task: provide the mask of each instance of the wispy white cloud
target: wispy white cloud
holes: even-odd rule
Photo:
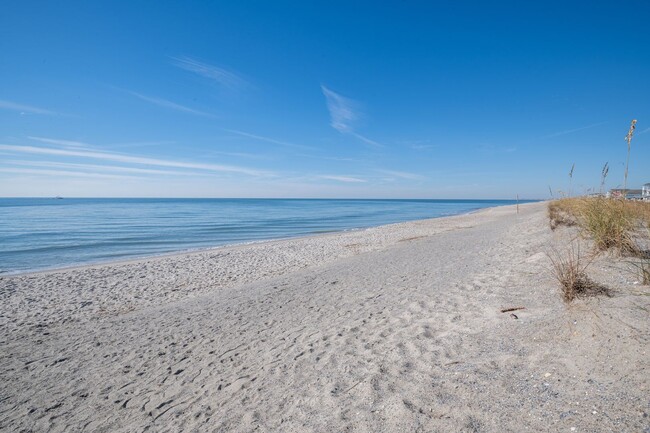
[[[257,140],[271,143],[276,144],[283,146],[301,149],[308,150],[314,150],[314,148],[307,146],[292,143],[271,138],[233,129],[221,128],[224,131],[228,132],[245,137],[250,138]]]
[[[38,137],[32,136],[27,136],[28,139],[44,143],[56,145],[66,148],[79,149],[86,149],[94,147],[89,144],[77,141],[65,140],[49,138]]]
[[[192,58],[184,56],[180,57],[172,57],[174,65],[180,68],[197,74],[210,79],[216,82],[223,87],[233,90],[238,90],[249,86],[249,83],[238,75],[226,69],[212,65],[207,64]]]
[[[424,176],[419,174],[407,172],[391,170],[378,169],[376,171],[384,174],[404,179],[413,180],[424,180],[427,178]]]
[[[28,139],[69,149],[77,149],[98,150],[100,146],[84,142],[70,140],[50,138],[30,136],[27,136]],[[165,145],[175,143],[172,141],[152,141],[148,142],[134,142],[110,144],[101,146],[105,150],[123,148],[145,147]]]
[[[350,135],[374,147],[383,147],[383,145],[362,135],[354,131],[354,123],[359,119],[358,108],[358,103],[351,99],[343,96],[329,89],[325,86],[321,84],[321,89],[325,97],[328,110],[330,114],[331,122],[332,127],[341,133]]]
[[[638,133],[639,135],[642,134],[649,132],[650,132],[650,127],[647,128],[643,130]]]
[[[59,176],[74,177],[91,178],[114,179],[132,179],[136,177],[131,176],[117,175],[98,173],[77,172],[61,170],[31,169],[21,168],[0,167],[0,172],[9,173],[35,175]]]
[[[358,118],[356,111],[357,103],[351,99],[342,96],[322,85],[321,88],[326,100],[327,107],[329,111],[331,119],[331,126],[339,132],[345,133],[353,131],[352,125]]]
[[[361,163],[368,162],[362,159],[361,159],[345,157],[338,157],[318,155],[304,154],[296,154],[293,156],[301,157],[318,159],[327,160],[337,161],[350,162]]]
[[[45,167],[71,169],[90,170],[94,172],[103,171],[107,171],[143,174],[166,175],[189,176],[204,175],[207,174],[195,171],[183,171],[148,169],[130,167],[92,164],[70,163],[59,162],[41,161],[13,160],[7,160],[2,162],[10,165],[14,165],[34,167]]]
[[[363,183],[367,182],[366,180],[356,177],[349,176],[329,175],[320,175],[322,176],[318,176],[318,178],[348,183]]]
[[[179,104],[170,101],[165,99],[155,97],[151,97],[135,92],[129,91],[130,94],[142,100],[146,101],[164,108],[170,109],[187,113],[212,118],[216,118],[216,116],[212,114],[202,111],[198,110]]]
[[[32,154],[42,154],[64,156],[70,156],[134,164],[168,167],[195,169],[217,172],[230,172],[244,174],[252,176],[269,176],[273,173],[243,167],[213,164],[163,160],[154,158],[143,157],[112,153],[76,150],[56,149],[28,146],[0,145],[0,150]]]
[[[354,132],[351,132],[350,134],[365,143],[375,147],[384,147],[384,146],[376,141],[373,140]]]
[[[577,128],[561,131],[554,133],[550,134],[542,138],[552,138],[584,130],[593,128],[608,123],[606,120],[605,122],[601,122]]]
[[[146,141],[144,142],[127,142],[104,145],[103,144],[102,148],[107,149],[132,148],[139,147],[147,147],[160,146],[174,144],[174,141]]]
[[[59,115],[56,112],[49,110],[37,107],[21,104],[16,103],[11,101],[4,100],[0,100],[0,109],[5,109],[19,112],[22,114],[28,113],[32,114],[51,115]]]
[[[241,158],[254,159],[266,160],[270,159],[274,159],[274,157],[270,155],[267,155],[255,153],[236,152],[218,151],[210,151],[209,154],[214,155],[220,155],[237,157]]]

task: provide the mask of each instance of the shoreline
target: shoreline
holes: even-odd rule
[[[593,261],[588,275],[612,289],[612,297],[584,298],[565,305],[549,270],[546,252],[565,247],[577,232],[569,227],[550,231],[545,202],[519,206],[486,208],[470,214],[387,225],[359,231],[329,234],[138,261],[0,279],[0,372],[4,398],[0,410],[0,431],[224,431],[233,432],[268,431],[307,432],[338,431],[374,432],[415,431],[643,431],[648,428],[650,324],[647,319],[650,297],[638,295],[645,289],[611,272],[611,257]],[[512,315],[501,310],[516,307]]]
[[[111,316],[172,303],[247,284],[258,283],[307,268],[314,268],[363,254],[382,250],[404,242],[409,242],[468,227],[478,218],[501,217],[505,215],[516,217],[514,204],[479,209],[471,213],[389,224],[351,231],[330,233],[215,248],[184,253],[178,253],[91,265],[84,265],[61,269],[0,276],[0,295],[3,287],[23,287],[21,297],[5,304],[5,316],[0,315],[0,325],[12,325],[12,318],[19,317],[50,323],[73,317],[77,320],[90,320],[98,315]],[[41,287],[54,287],[59,288],[44,298]],[[521,210],[540,206],[539,202],[520,205]],[[24,298],[29,299],[30,310],[24,311]],[[49,309],[52,304],[60,306],[53,311]]]
[[[323,233],[317,233],[259,240],[255,240],[237,243],[220,245],[209,247],[202,247],[184,250],[173,251],[122,258],[105,260],[39,269],[20,271],[9,271],[0,273],[0,279],[8,277],[23,276],[38,274],[70,271],[78,269],[134,263],[161,258],[198,254],[224,249],[244,247],[253,245],[280,242],[340,234],[352,232],[361,231],[383,227],[416,222],[434,220],[474,214],[489,209],[516,206],[511,204],[505,204],[475,209],[466,212],[429,218],[409,220],[398,222],[373,226],[359,227],[341,230],[334,230]],[[528,201],[519,206],[543,202],[544,200]]]

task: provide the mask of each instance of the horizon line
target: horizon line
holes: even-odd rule
[[[422,197],[414,198],[398,198],[384,197],[380,198],[348,197],[173,197],[151,196],[50,196],[0,196],[0,200],[3,199],[165,199],[176,200],[180,199],[195,200],[203,200],[207,199],[222,200],[460,200],[483,201],[517,201],[517,198],[426,198]],[[519,198],[519,201],[540,201],[553,200],[548,198]]]

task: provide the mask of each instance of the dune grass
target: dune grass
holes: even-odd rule
[[[608,293],[607,289],[603,286],[596,283],[588,277],[586,271],[592,260],[582,255],[580,251],[579,243],[574,242],[566,252],[555,251],[549,255],[552,274],[559,284],[562,296],[565,302],[569,303],[578,297],[582,297]]]
[[[560,226],[573,226],[577,225],[577,216],[579,213],[577,206],[579,203],[578,199],[563,198],[550,202],[548,205],[548,213],[551,229],[554,230]]]
[[[646,230],[650,231],[650,201],[629,201],[626,206],[627,206],[632,217],[639,221],[646,229]],[[650,235],[647,236],[650,237]]]
[[[601,172],[600,197],[571,197],[571,188],[567,197],[552,201],[548,206],[548,215],[551,229],[555,230],[560,226],[578,226],[583,237],[591,239],[594,245],[594,251],[590,258],[601,252],[612,251],[633,258],[629,263],[639,277],[642,284],[650,284],[650,201],[627,201],[627,182],[632,140],[637,120],[632,120],[625,140],[627,144],[627,154],[624,174],[623,199],[610,199],[602,196],[605,186],[605,181],[609,172],[609,164],[605,163]],[[596,284],[587,277],[586,270],[591,260],[585,260],[580,254],[580,250],[572,245],[567,253],[561,254],[557,252],[549,256],[551,261],[553,274],[560,284],[564,300],[568,302],[583,294],[601,294],[605,288]],[[575,166],[573,162],[569,176],[570,187]]]
[[[637,275],[635,276],[639,278],[639,282],[644,285],[650,285],[650,259],[646,258],[642,258],[635,261],[630,261],[629,263],[632,267],[632,271]]]
[[[591,238],[597,251],[613,250],[623,254],[637,255],[640,251],[634,239],[644,235],[643,227],[650,228],[650,202],[631,201],[598,197],[579,197],[559,199],[548,204],[548,212],[551,228],[554,229],[561,225],[570,226],[577,225],[586,237]]]
[[[627,155],[625,168],[624,175],[624,199],[627,195],[627,182],[629,163],[630,159],[631,147],[631,142],[636,126],[637,121],[635,118],[631,123],[628,133],[625,138],[627,145]]]
[[[582,211],[579,217],[579,226],[593,239],[595,246],[598,251],[604,251],[612,249],[625,254],[633,253],[636,247],[633,238],[633,231],[636,226],[636,219],[632,210],[626,201],[622,200],[614,200],[603,198],[586,199],[582,204]]]
[[[592,240],[594,245],[592,257],[601,252],[610,251],[632,258],[626,262],[631,266],[631,271],[638,277],[641,284],[650,284],[650,252],[647,247],[650,243],[650,202],[645,202],[599,197],[577,197],[557,200],[548,204],[548,212],[551,228],[555,229],[560,226],[577,226],[583,236]],[[559,283],[564,301],[570,302],[577,297],[606,293],[606,289],[598,285],[587,277],[586,269],[591,260],[580,255],[579,248],[572,246],[568,252],[549,254],[552,266],[552,273]]]

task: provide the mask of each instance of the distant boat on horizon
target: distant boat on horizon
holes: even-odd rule
[[[60,196],[56,196],[55,195],[54,199],[60,200],[64,198]]]

